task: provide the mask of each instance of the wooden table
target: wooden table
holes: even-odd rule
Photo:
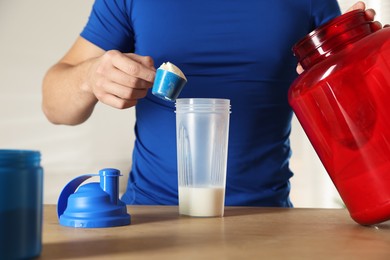
[[[177,207],[171,206],[132,206],[127,208],[132,217],[132,224],[128,226],[96,229],[81,229],[59,226],[54,205],[46,205],[44,209],[43,250],[40,259],[109,259],[202,259],[312,259],[316,260],[323,259],[331,260],[336,259],[362,259],[366,260],[381,259],[390,259],[390,222],[386,222],[376,226],[362,226],[355,223],[345,209],[299,209],[265,208],[227,207],[223,218],[195,218],[179,216]]]

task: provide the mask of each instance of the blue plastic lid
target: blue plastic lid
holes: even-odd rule
[[[95,228],[121,226],[130,224],[131,218],[127,211],[126,205],[118,198],[119,180],[120,173],[118,169],[107,168],[99,171],[99,174],[91,174],[79,176],[71,181],[65,186],[60,195],[57,206],[57,212],[60,224],[64,226],[86,228]],[[82,186],[79,184],[94,176],[100,176],[100,183],[95,182],[86,184]]]

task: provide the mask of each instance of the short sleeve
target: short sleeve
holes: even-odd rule
[[[313,21],[313,29],[327,22],[332,19],[341,14],[340,8],[338,4],[337,0],[311,0],[311,6],[312,6],[311,10]]]
[[[93,6],[88,22],[80,34],[80,36],[91,42],[104,50],[116,49],[122,52],[132,52],[134,49],[134,43],[133,30],[131,24],[130,12],[131,6],[131,0],[96,0]]]

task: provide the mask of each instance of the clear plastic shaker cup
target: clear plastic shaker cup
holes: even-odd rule
[[[178,173],[179,207],[179,214],[198,217],[222,217],[224,213],[224,209],[228,144],[230,109],[230,100],[224,99],[188,98],[188,99],[176,99],[176,122]]]

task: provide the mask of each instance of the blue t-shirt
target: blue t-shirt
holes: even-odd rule
[[[293,175],[288,165],[291,153],[289,140],[292,112],[287,99],[288,88],[297,75],[295,70],[297,62],[291,51],[293,44],[321,24],[341,14],[336,0],[205,0],[191,1],[169,0],[96,0],[88,22],[80,36],[105,50],[114,49],[153,57],[156,67],[165,62],[170,61],[179,67],[187,77],[188,82],[179,98],[227,98],[231,100],[232,111],[230,121],[226,194],[226,205],[268,206],[292,207],[289,197],[290,185],[289,180]],[[146,98],[140,100],[136,106],[135,142],[128,188],[122,199],[128,204],[178,204],[175,110],[174,104],[157,98],[149,92]]]

